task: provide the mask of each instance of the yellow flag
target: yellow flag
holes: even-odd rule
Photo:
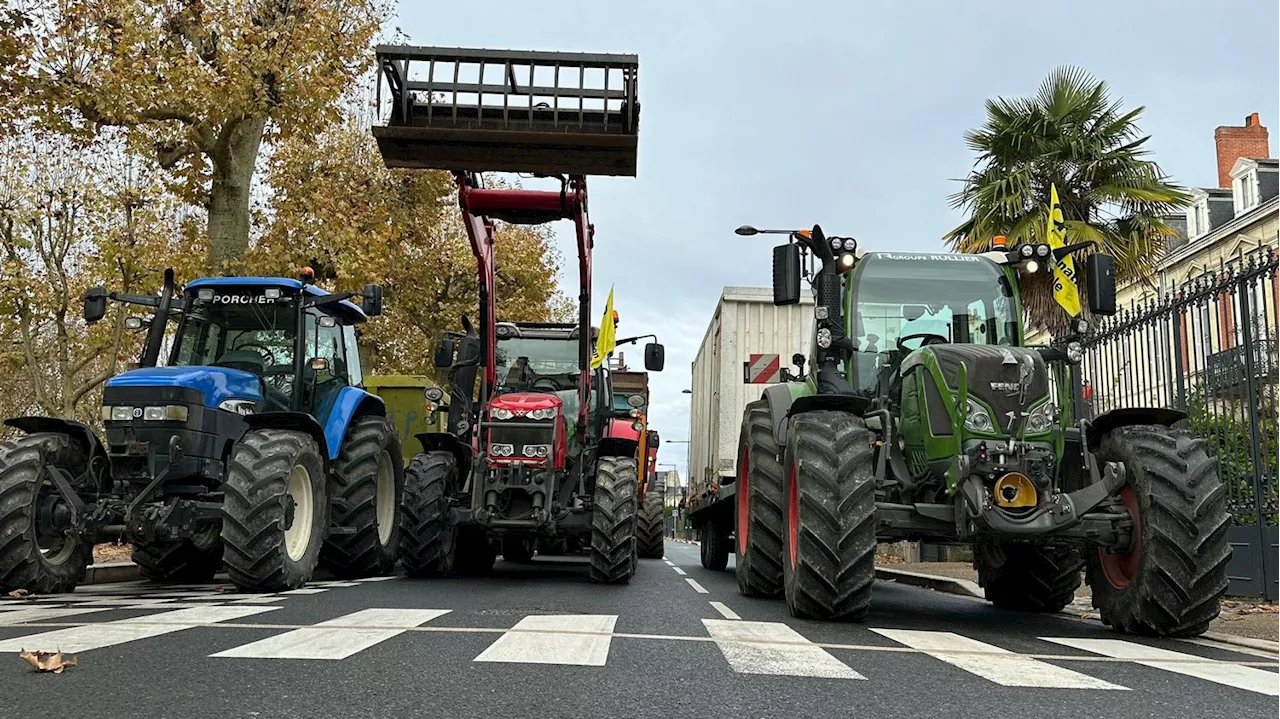
[[[1054,262],[1054,296],[1057,302],[1073,317],[1080,315],[1081,310],[1073,258],[1069,255]],[[1066,230],[1064,218],[1060,205],[1056,185],[1051,185],[1051,201],[1049,221],[1047,231],[1047,242],[1053,250],[1066,246]]]
[[[593,369],[601,367],[608,355],[614,351],[616,344],[616,326],[614,321],[613,300],[613,287],[611,286],[600,328],[597,343],[593,354],[592,365]]]

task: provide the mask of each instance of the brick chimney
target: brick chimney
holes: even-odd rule
[[[1268,132],[1267,128],[1261,125],[1258,112],[1254,112],[1245,118],[1245,126],[1221,126],[1215,129],[1215,142],[1216,146],[1219,187],[1230,188],[1231,184],[1230,172],[1239,158],[1260,159],[1270,157]]]

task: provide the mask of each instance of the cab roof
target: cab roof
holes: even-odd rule
[[[223,288],[232,287],[263,288],[276,287],[296,292],[300,289],[310,296],[324,296],[330,293],[310,284],[304,285],[300,280],[278,277],[213,277],[193,280],[185,286],[185,294],[194,295],[199,288]],[[317,308],[320,312],[336,316],[351,323],[361,323],[367,321],[367,317],[360,307],[349,300],[343,300],[336,304]]]

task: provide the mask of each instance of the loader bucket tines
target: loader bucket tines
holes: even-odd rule
[[[388,168],[523,172],[553,175],[635,176],[639,109],[637,96],[638,56],[623,54],[571,53],[400,46],[378,46],[377,63],[390,91],[389,108],[384,108],[379,82],[378,107],[386,122],[372,129]]]

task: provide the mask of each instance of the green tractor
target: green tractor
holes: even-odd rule
[[[858,252],[854,238],[828,237],[816,226],[810,231],[738,229],[738,234],[786,233],[790,241],[774,249],[774,300],[779,306],[799,302],[802,275],[809,277],[816,297],[812,362],[802,379],[770,386],[744,413],[737,466],[735,522],[722,524],[711,545],[728,554],[732,529],[739,590],[750,596],[784,596],[793,615],[820,619],[862,621],[870,608],[877,541],[913,540],[971,545],[986,598],[1003,609],[1054,613],[1072,601],[1084,573],[1103,621],[1122,632],[1170,636],[1201,635],[1219,611],[1230,553],[1225,489],[1203,442],[1182,428],[1183,413],[1161,408],[1121,409],[1088,419],[1083,415],[1078,366],[1088,322],[1075,319],[1071,334],[1049,347],[1025,347],[1020,275],[1051,270],[1055,260],[1090,248],[1090,242],[1059,248],[1031,244],[980,254]],[[1085,268],[1090,314],[1115,314],[1114,259],[1093,252]]]

